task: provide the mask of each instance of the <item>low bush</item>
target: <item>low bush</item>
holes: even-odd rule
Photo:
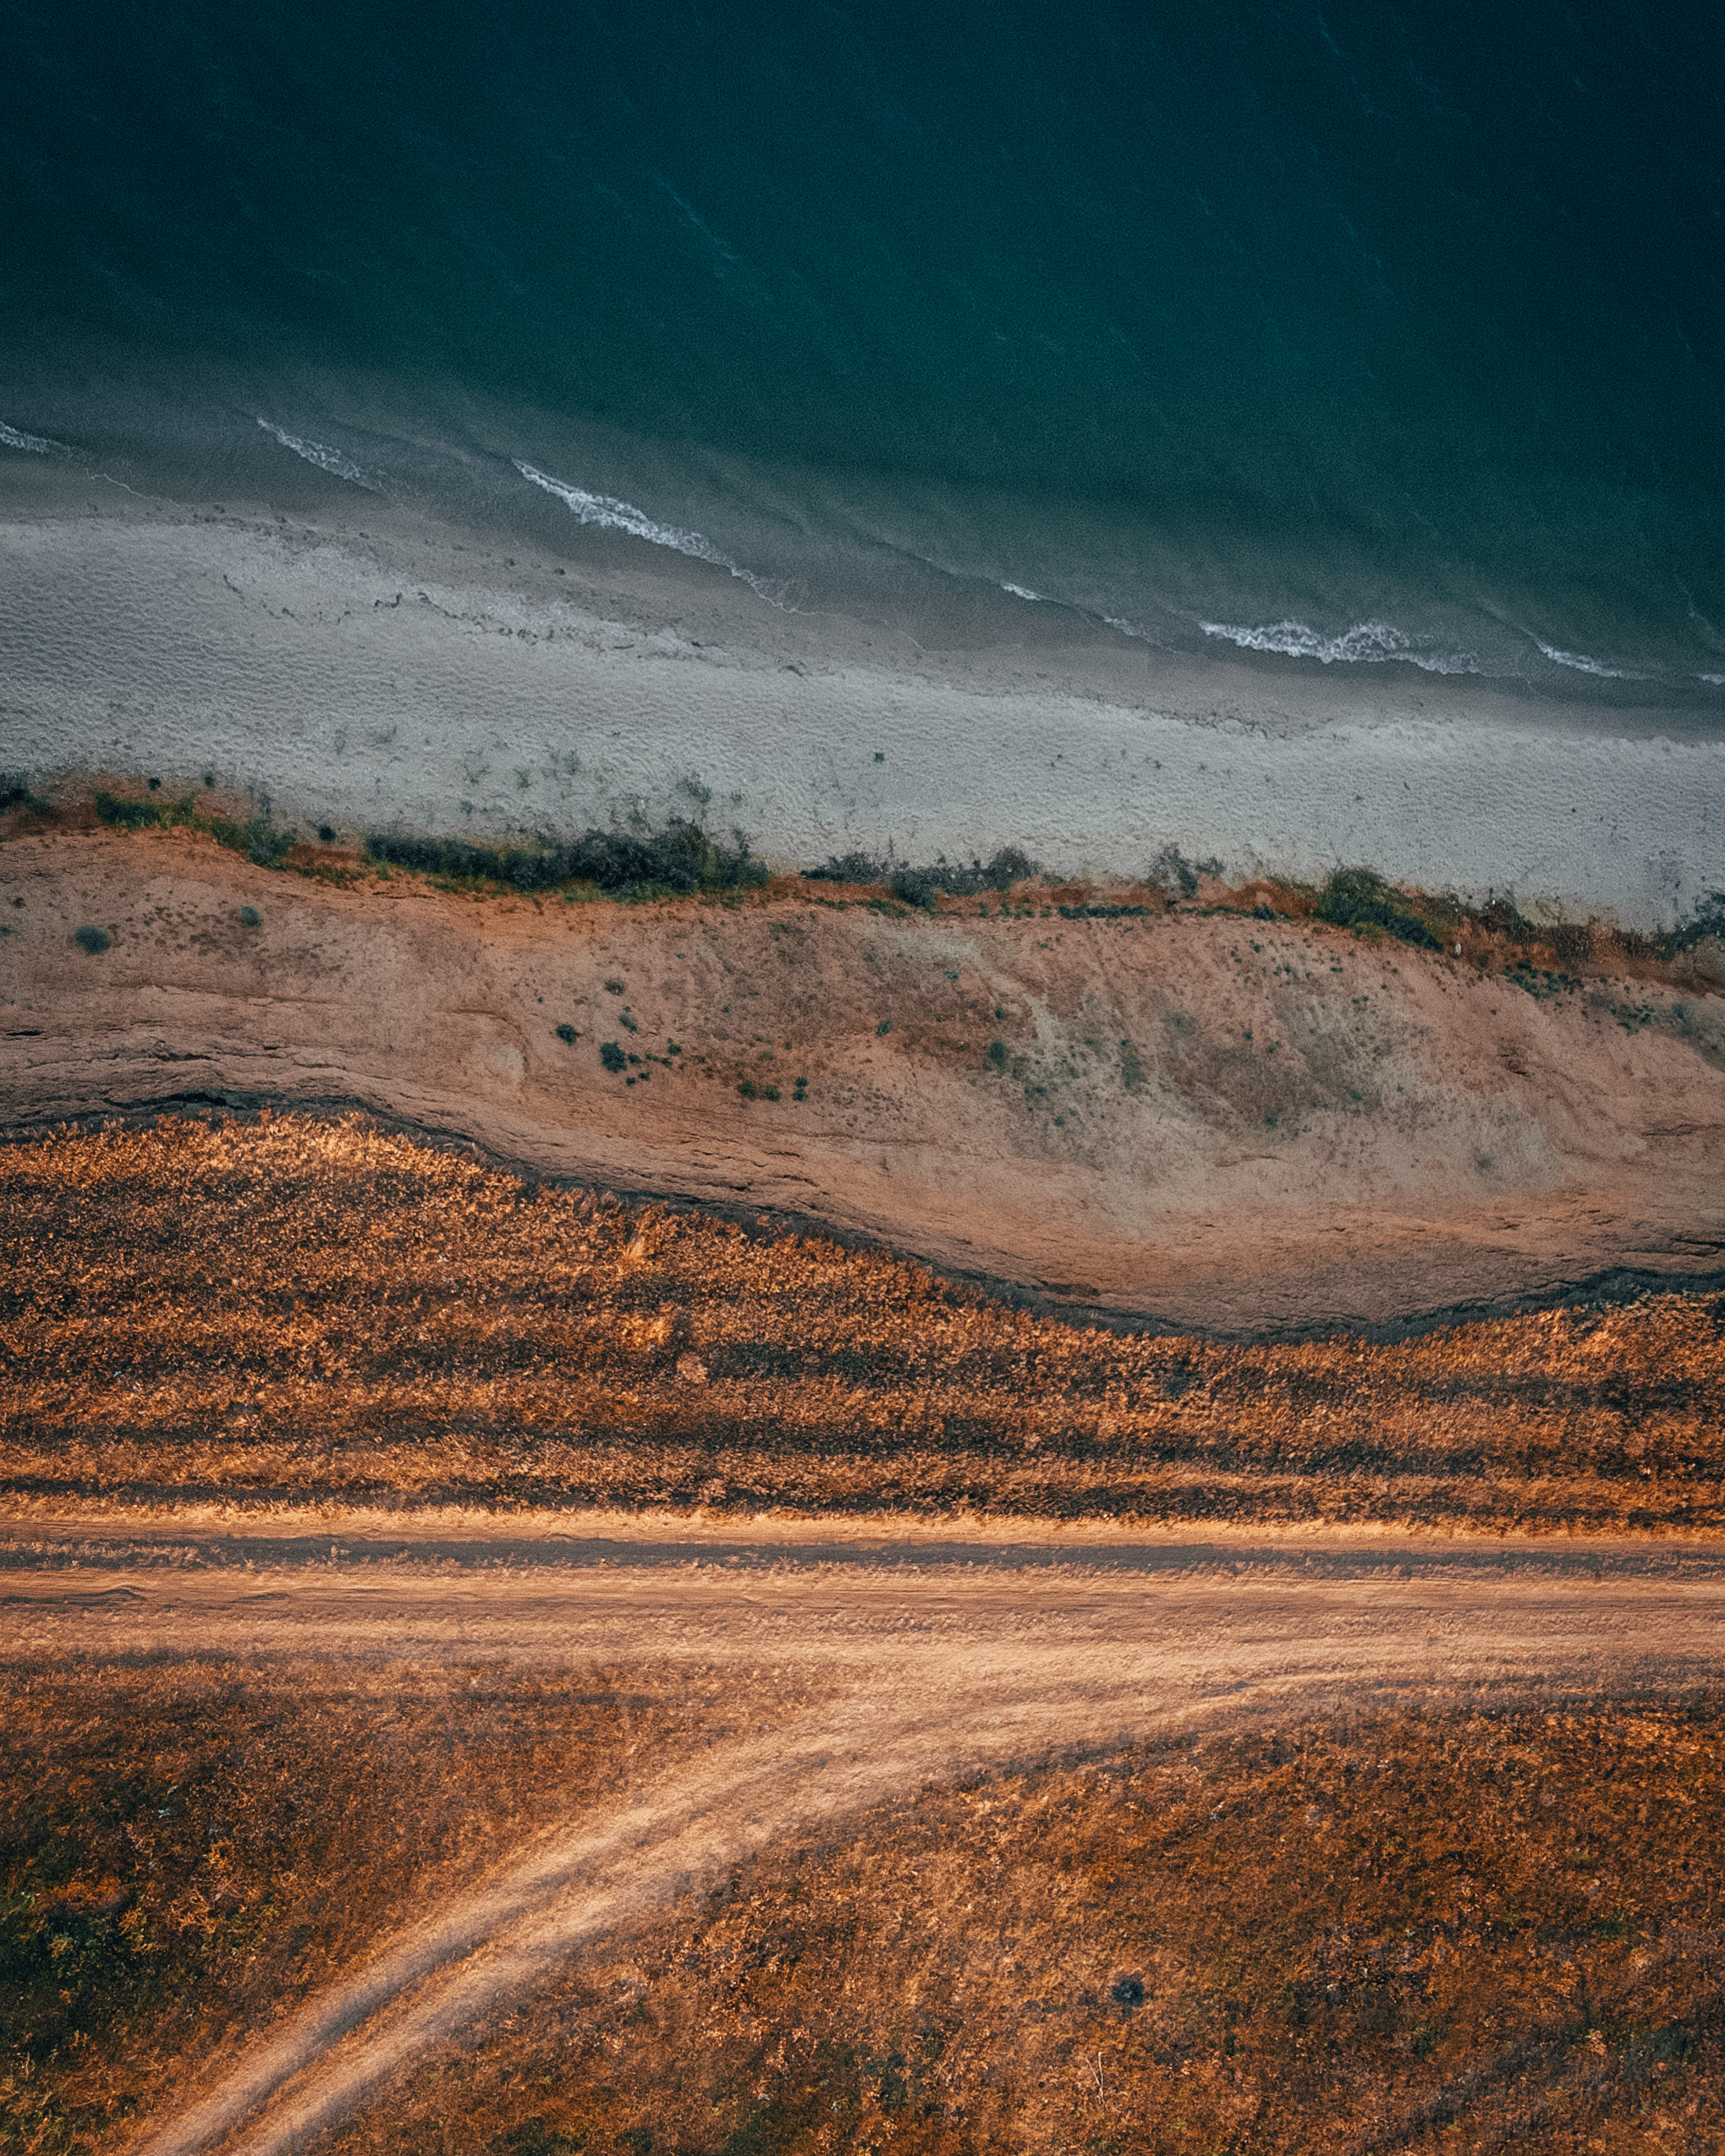
[[[714,840],[694,822],[674,821],[661,831],[639,833],[591,829],[579,837],[534,848],[496,848],[456,840],[376,832],[366,836],[364,847],[370,859],[429,875],[499,882],[534,891],[574,882],[591,882],[609,896],[625,897],[758,888],[768,878],[766,864],[752,858],[747,840],[739,831],[729,847]]]
[[[565,1045],[573,1045],[579,1037],[575,1029],[566,1022],[557,1025],[554,1030],[556,1037]]]
[[[1188,862],[1178,848],[1165,845],[1151,863],[1144,881],[1151,887],[1189,898],[1196,894],[1201,876],[1221,876],[1224,872],[1224,864],[1218,858],[1206,857],[1195,862]]]
[[[1037,872],[1039,865],[1018,848],[1002,848],[986,864],[975,859],[968,867],[947,863],[943,859],[918,868],[857,852],[831,859],[825,867],[805,870],[805,880],[886,887],[906,904],[931,908],[938,896],[973,897],[986,891],[1002,892]]]
[[[255,864],[274,869],[283,866],[298,838],[295,829],[279,830],[273,826],[266,809],[246,822],[206,814],[195,808],[192,796],[158,802],[118,796],[102,789],[95,797],[96,813],[102,823],[124,830],[184,827],[210,836],[227,849],[242,854]]]
[[[627,1059],[618,1043],[611,1041],[602,1045],[599,1051],[602,1062],[607,1071],[614,1073],[621,1073],[626,1069]]]
[[[75,932],[74,940],[81,949],[89,954],[96,955],[105,952],[111,947],[112,939],[109,934],[99,926],[87,924],[80,927]]]
[[[25,777],[16,774],[0,774],[0,815],[14,807],[22,809],[26,814],[41,815],[49,813],[51,804],[47,799],[34,794]]]
[[[1409,945],[1434,950],[1441,947],[1439,941],[1410,907],[1408,897],[1372,871],[1360,868],[1337,871],[1328,878],[1313,910],[1317,917],[1338,926],[1377,926]]]

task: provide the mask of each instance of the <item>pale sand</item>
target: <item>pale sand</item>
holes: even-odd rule
[[[216,779],[268,797],[282,821],[488,834],[684,813],[745,831],[769,859],[805,865],[856,846],[918,861],[1018,845],[1063,872],[1139,871],[1162,844],[1305,875],[1362,861],[1409,881],[1647,926],[1672,922],[1725,880],[1725,743],[1642,715],[1541,708],[1399,667],[1268,673],[1249,664],[1177,662],[1028,606],[1022,645],[931,650],[871,622],[779,613],[714,569],[629,540],[584,562],[574,520],[563,568],[545,549],[510,566],[492,543],[366,502],[365,529],[135,503],[116,493],[120,512],[56,497],[0,533],[0,767],[43,776],[82,770],[149,771],[173,787]]]

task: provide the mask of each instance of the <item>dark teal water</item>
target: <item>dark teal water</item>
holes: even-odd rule
[[[954,577],[1065,602],[1177,649],[1281,651],[1299,666],[1415,663],[1561,694],[1725,706],[1725,182],[1720,129],[1725,15],[1706,8],[1393,5],[708,8],[655,0],[612,7],[148,4],[5,10],[0,143],[10,207],[0,233],[0,418],[14,434],[263,491],[372,484],[532,530],[569,511],[724,560],[783,604],[885,597]]]

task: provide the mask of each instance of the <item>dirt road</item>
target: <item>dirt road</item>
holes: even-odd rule
[[[334,1654],[519,1665],[637,1660],[780,1674],[818,1701],[667,1771],[650,1770],[615,1804],[551,1827],[475,1890],[427,1913],[343,1983],[212,2070],[197,2102],[138,2137],[148,2156],[176,2156],[224,2142],[251,2156],[286,2150],[353,2108],[417,2053],[538,1985],[580,1949],[796,1829],[914,1793],[927,1780],[1206,1723],[1408,1701],[1676,1685],[1715,1675],[1725,1643],[1725,1546],[1326,1540],[1176,1542],[956,1535],[938,1543],[762,1522],[758,1534],[711,1522],[666,1541],[501,1522],[388,1528],[374,1519],[227,1525],[157,1519],[0,1522],[0,1649],[14,1660],[89,1654],[241,1653],[288,1660]]]

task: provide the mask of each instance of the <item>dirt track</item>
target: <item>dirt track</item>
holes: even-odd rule
[[[913,1793],[928,1780],[1204,1723],[1405,1701],[1678,1685],[1717,1673],[1725,1629],[1725,1549],[1653,1543],[1560,1546],[1450,1539],[1429,1544],[1310,1539],[1278,1549],[1242,1538],[1200,1544],[975,1540],[967,1544],[799,1539],[793,1528],[690,1531],[671,1547],[614,1534],[563,1540],[495,1525],[441,1536],[429,1525],[387,1536],[374,1522],[286,1522],[244,1536],[168,1516],[157,1520],[6,1522],[0,1641],[14,1656],[235,1651],[295,1661],[322,1653],[519,1663],[640,1658],[780,1670],[826,1692],[822,1703],[637,1786],[623,1802],[555,1825],[486,1882],[382,1946],[369,1966],[208,2075],[197,2102],[138,2138],[152,2156],[196,2150],[228,2137],[250,2156],[286,2148],[339,2116],[425,2048],[543,1981],[574,1952],[795,1828]]]
[[[738,907],[576,905],[436,891],[401,879],[340,887],[261,870],[184,832],[97,833],[9,841],[0,858],[0,1127],[201,1102],[362,1105],[414,1131],[467,1140],[536,1172],[815,1221],[1076,1306],[1232,1336],[1321,1336],[1560,1297],[1614,1274],[1695,1283],[1725,1262],[1725,1011],[1717,984],[1557,979],[1549,952],[1526,990],[1461,958],[1240,913],[1104,920],[971,912],[897,918],[786,895]],[[91,957],[71,940],[80,924],[105,927],[113,947]],[[599,1063],[607,1040],[642,1059],[624,1078]]]

